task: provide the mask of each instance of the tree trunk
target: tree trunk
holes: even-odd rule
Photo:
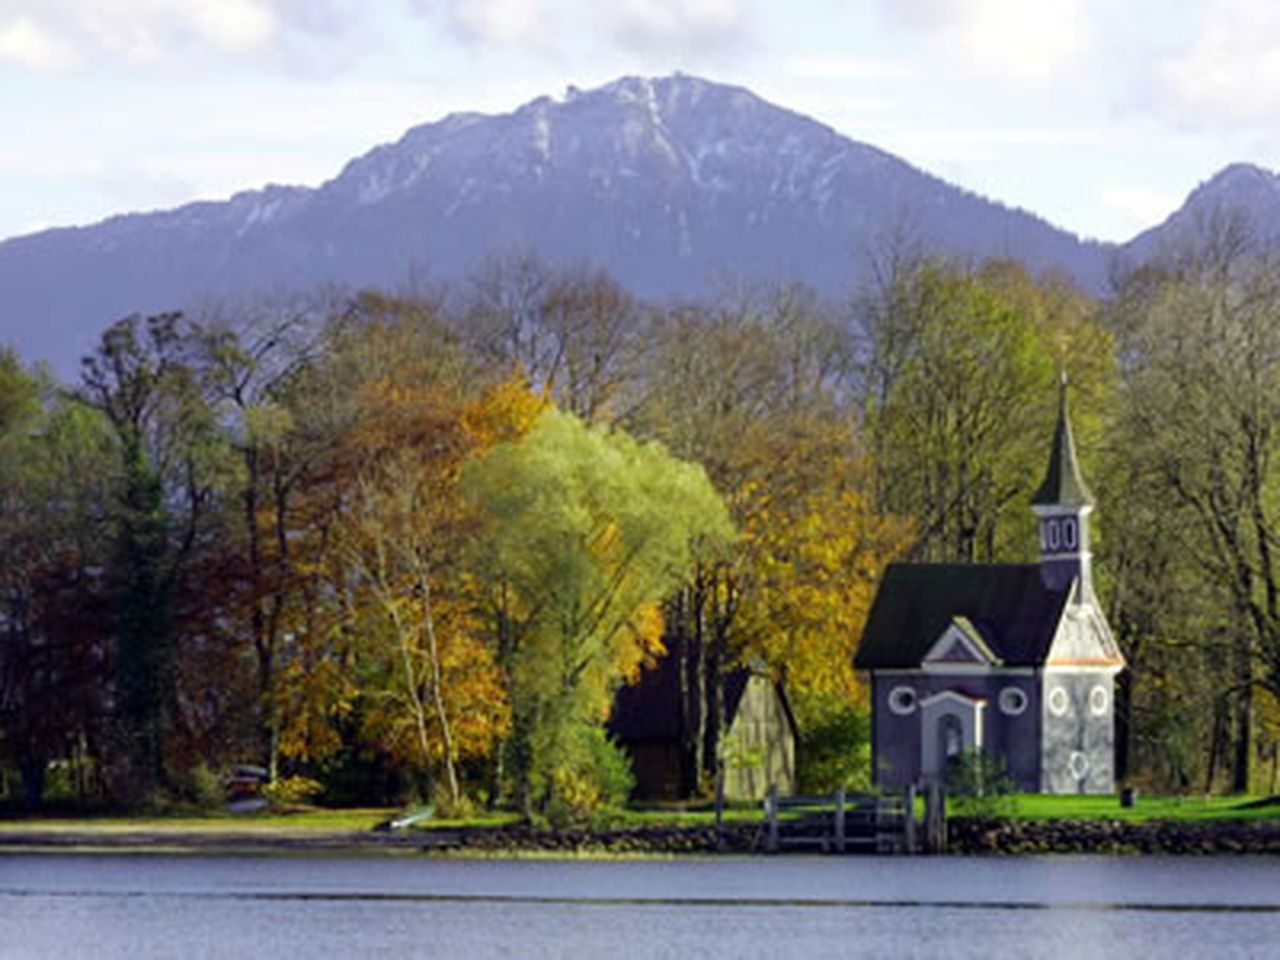
[[[514,641],[509,613],[507,607],[506,587],[502,585],[502,598],[494,610],[497,642],[497,662],[501,670],[508,704],[514,705],[513,663]],[[489,775],[488,808],[492,810],[496,809],[502,797],[504,780],[506,775],[506,757],[513,741],[513,736],[495,738]]]
[[[1133,673],[1129,670],[1125,670],[1116,678],[1114,712],[1116,745],[1115,749],[1116,783],[1125,783],[1129,779],[1133,736],[1132,713],[1133,691]]]
[[[693,676],[694,702],[695,709],[693,737],[693,781],[689,786],[690,795],[698,793],[699,783],[706,760],[706,743],[709,721],[708,698],[706,626],[706,606],[708,592],[705,577],[699,576],[696,582],[694,599]],[[711,593],[716,588],[712,582]]]
[[[28,758],[23,759],[20,764],[20,773],[22,781],[24,810],[28,812],[34,812],[40,809],[43,803],[46,768],[46,763],[43,758]]]
[[[1226,704],[1220,697],[1215,703],[1214,716],[1209,747],[1209,754],[1205,781],[1204,792],[1207,796],[1212,792],[1216,776],[1225,716]]]
[[[433,616],[430,586],[427,577],[423,576],[420,582],[424,607],[424,624],[429,646],[430,667],[432,675],[432,699],[437,721],[440,726],[447,779],[451,800],[456,810],[460,802],[460,788],[458,779],[456,750],[451,723],[444,700],[442,673],[440,666],[439,651]]]
[[[1245,794],[1249,792],[1251,776],[1252,740],[1252,683],[1245,683],[1237,692],[1235,706],[1235,734],[1233,748],[1232,793]]]

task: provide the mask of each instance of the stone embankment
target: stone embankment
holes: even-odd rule
[[[0,850],[50,851],[158,851],[222,853],[322,853],[326,852],[399,853],[417,852],[485,856],[515,856],[527,854],[618,856],[671,855],[751,851],[759,833],[759,824],[729,824],[719,845],[714,828],[665,826],[615,828],[534,828],[526,825],[362,831],[282,830],[260,829],[249,830],[184,828],[146,829],[85,827],[69,829],[23,826],[13,829],[0,828]]]
[[[721,853],[742,854],[760,850],[760,823],[728,823],[718,844],[715,829],[703,826],[653,826],[614,828],[535,828],[524,825],[344,832],[306,831],[165,829],[0,829],[0,850],[72,850],[285,853],[361,852],[418,853],[470,856],[673,856]],[[988,820],[956,816],[948,822],[949,852],[957,855],[1118,854],[1201,855],[1280,854],[1280,820],[1248,821],[1155,821],[1140,823],[1111,820]]]
[[[758,824],[727,824],[718,843],[715,829],[707,827],[656,826],[617,828],[576,828],[542,829],[520,824],[494,828],[467,828],[456,830],[427,830],[418,835],[425,851],[488,854],[532,852],[615,855],[669,855],[723,852],[751,852],[761,829]]]
[[[1121,853],[1183,855],[1280,854],[1280,820],[1245,821],[1237,820],[1131,822],[1116,820],[988,820],[958,817],[948,822],[949,848],[951,853],[988,854],[1092,853]]]

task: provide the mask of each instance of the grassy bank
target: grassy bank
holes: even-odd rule
[[[336,809],[309,808],[282,812],[265,811],[251,814],[234,814],[218,811],[157,816],[34,816],[0,819],[0,833],[146,832],[150,833],[221,832],[348,832],[369,830],[396,814],[397,810],[376,808]]]
[[[1280,818],[1280,800],[1273,798],[1232,796],[1228,797],[1182,797],[1138,796],[1133,807],[1123,808],[1116,796],[1059,796],[1023,794],[1009,797],[1009,809],[1003,812],[1008,818],[1022,820],[1117,820],[1129,822],[1163,821],[1263,820]]]
[[[0,849],[51,849],[315,851],[338,850],[414,852],[420,850],[483,856],[519,855],[527,851],[549,855],[634,855],[708,852],[717,848],[714,811],[702,809],[665,808],[620,811],[581,825],[551,829],[522,824],[514,813],[504,812],[461,819],[423,821],[406,830],[376,830],[403,811],[385,808],[333,809],[300,808],[235,815],[223,812],[158,816],[40,817],[0,818]],[[956,852],[1107,852],[1195,853],[1275,851],[1280,843],[1280,802],[1273,798],[1216,797],[1208,798],[1139,797],[1133,808],[1123,808],[1116,797],[1015,795],[1003,799],[1001,819],[967,816],[964,803],[952,803]],[[761,821],[761,810],[755,805],[727,809],[722,850],[752,850]]]
[[[239,814],[217,811],[150,816],[8,816],[0,815],[0,831],[96,831],[201,832],[242,831],[352,832],[370,830],[404,812],[394,808],[362,808],[340,809],[297,807],[284,810]],[[1013,820],[1184,821],[1245,820],[1280,819],[1280,798],[1246,797],[1183,797],[1139,796],[1133,808],[1122,807],[1115,796],[1056,796],[1020,794],[1002,798],[1000,815]],[[658,828],[712,828],[716,817],[711,809],[671,808],[624,809],[598,817],[591,826],[603,830]],[[500,828],[513,826],[520,820],[516,813],[501,811],[457,819],[425,819],[414,826],[415,831]],[[762,816],[759,805],[735,805],[724,812],[725,823],[735,824],[759,823]],[[952,800],[952,813],[962,814],[966,805],[963,800]]]

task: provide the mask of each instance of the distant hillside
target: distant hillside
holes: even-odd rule
[[[1162,223],[1140,234],[1121,248],[1124,260],[1131,263],[1140,263],[1151,259],[1166,249],[1193,238],[1220,211],[1237,210],[1246,214],[1258,240],[1264,245],[1274,245],[1280,238],[1280,176],[1256,166],[1247,164],[1231,164],[1194,189],[1183,205]]]
[[[0,331],[28,357],[50,357],[66,373],[105,324],[129,312],[168,309],[270,289],[304,289],[320,284],[401,285],[413,274],[442,280],[465,274],[488,254],[530,249],[552,261],[589,262],[603,266],[641,295],[698,294],[727,279],[803,280],[828,293],[843,293],[860,277],[872,249],[904,226],[929,249],[974,257],[1016,255],[1035,270],[1056,266],[1092,289],[1102,282],[1109,248],[1084,242],[1034,216],[960,190],[876,148],[850,140],[816,121],[768,103],[742,89],[679,75],[660,79],[622,79],[598,89],[536,100],[506,115],[457,114],[410,130],[396,143],[374,148],[317,189],[275,186],[165,212],[123,215],[89,227],[52,230],[0,243]]]

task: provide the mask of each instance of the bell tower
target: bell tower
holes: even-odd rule
[[[1046,586],[1056,590],[1068,589],[1073,580],[1079,580],[1081,599],[1093,596],[1088,518],[1093,508],[1093,500],[1081,477],[1076,457],[1068,409],[1066,376],[1064,371],[1059,388],[1059,408],[1047,473],[1032,501],[1032,509],[1038,518],[1041,554],[1041,576]]]

